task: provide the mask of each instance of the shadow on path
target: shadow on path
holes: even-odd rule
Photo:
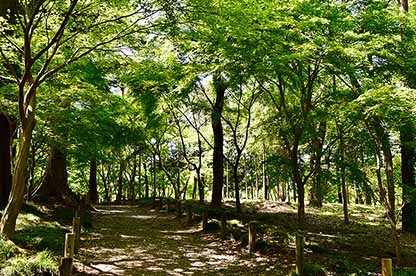
[[[286,275],[289,267],[276,267],[277,260],[271,256],[251,255],[245,249],[241,249],[238,243],[229,240],[223,241],[217,235],[210,233],[202,233],[199,225],[188,226],[183,224],[171,214],[163,213],[133,206],[100,206],[94,220],[93,229],[82,239],[80,253],[75,263],[79,275],[232,275],[280,275]]]

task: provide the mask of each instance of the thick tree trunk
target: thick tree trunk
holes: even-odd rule
[[[27,170],[29,153],[30,149],[33,129],[35,125],[35,121],[34,114],[30,110],[24,125],[21,130],[19,141],[19,144],[12,183],[12,188],[8,203],[3,213],[0,224],[0,235],[2,235],[6,238],[11,238],[15,232],[16,220],[24,201],[25,181],[25,177]]]
[[[416,233],[416,196],[414,196],[414,191],[416,191],[415,174],[416,153],[416,149],[415,128],[414,124],[408,123],[400,129],[401,155],[401,177],[403,185],[403,201],[404,205],[402,211],[402,226],[403,230],[412,233]]]
[[[7,116],[0,113],[0,209],[4,209],[7,205],[10,193],[12,186],[11,158],[11,151],[12,131],[9,119]]]
[[[221,119],[221,115],[223,110],[226,87],[222,78],[219,74],[216,74],[213,79],[213,83],[215,88],[216,98],[213,108],[211,116],[214,139],[213,167],[213,184],[212,193],[211,206],[215,208],[221,208],[223,186],[224,168],[223,145],[224,141],[223,130]]]
[[[48,164],[41,185],[35,194],[35,198],[45,202],[57,202],[62,203],[68,206],[75,207],[78,205],[78,200],[76,196],[70,189],[68,185],[67,165],[66,156],[64,152],[56,146],[53,145],[49,147]]]
[[[97,162],[95,157],[90,160],[90,165],[89,184],[89,199],[91,203],[96,204],[98,203],[98,199],[97,180]]]

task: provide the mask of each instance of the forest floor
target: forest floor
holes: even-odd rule
[[[77,275],[290,275],[295,266],[294,235],[296,231],[296,217],[295,208],[287,204],[278,204],[255,202],[248,202],[245,208],[248,219],[258,220],[258,247],[256,253],[250,254],[247,249],[244,234],[245,225],[235,220],[229,221],[230,233],[227,238],[221,238],[221,231],[203,232],[199,220],[191,224],[186,224],[186,218],[178,219],[174,213],[169,213],[165,210],[157,211],[145,206],[98,206],[93,219],[93,227],[83,235],[80,252],[76,261]],[[305,230],[306,241],[305,254],[310,275],[380,275],[380,258],[394,256],[389,230],[382,209],[371,206],[354,206],[351,210],[351,224],[345,225],[342,221],[342,205],[326,205],[320,210],[307,208],[307,224]],[[402,264],[410,269],[398,271],[393,275],[416,275],[416,236],[402,234]]]
[[[218,275],[278,275],[274,273],[267,274],[268,271],[275,270],[276,259],[258,254],[251,256],[247,250],[242,250],[238,242],[231,240],[222,240],[217,233],[203,233],[200,224],[190,225],[184,224],[185,218],[181,221],[176,218],[174,214],[130,206],[100,206],[93,222],[94,227],[82,241],[80,254],[76,265],[81,275]]]

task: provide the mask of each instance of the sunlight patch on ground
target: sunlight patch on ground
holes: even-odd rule
[[[150,271],[163,271],[163,268],[155,266],[151,267],[147,267],[146,269]]]
[[[142,215],[131,215],[126,217],[129,217],[127,218],[142,219],[140,220],[152,219],[156,218],[156,216]]]
[[[170,230],[164,230],[160,231],[160,233],[169,234],[193,234],[197,233],[201,231],[200,227],[196,227],[192,228],[186,229],[172,231]]]

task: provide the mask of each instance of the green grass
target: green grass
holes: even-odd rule
[[[66,231],[64,227],[57,222],[51,221],[45,221],[41,218],[36,215],[29,213],[24,213],[19,215],[18,221],[18,225],[17,230],[13,238],[13,241],[20,246],[28,249],[38,251],[47,250],[51,251],[57,256],[62,250],[64,242],[64,236]]]
[[[73,210],[64,210],[54,211],[31,203],[27,203],[24,207],[21,214],[18,217],[16,231],[11,242],[0,239],[0,276],[40,276],[57,275],[58,269],[58,257],[62,254],[63,250],[65,232],[68,232],[63,223],[69,225],[73,214]]]
[[[9,259],[0,266],[0,276],[38,276],[56,275],[58,271],[58,266],[56,261],[52,254],[48,251],[42,251],[33,256],[18,255],[13,257]]]

